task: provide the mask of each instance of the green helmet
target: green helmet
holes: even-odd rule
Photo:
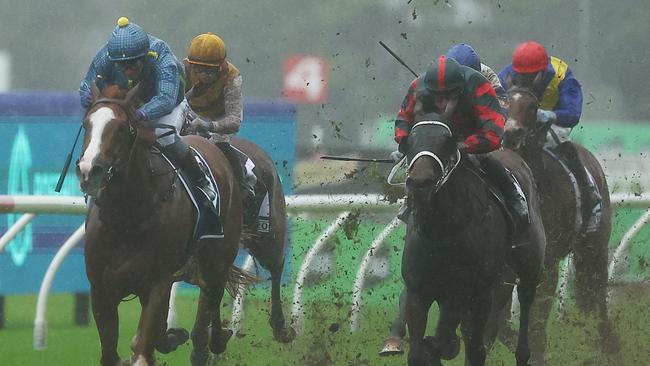
[[[446,94],[461,91],[464,87],[466,82],[464,72],[461,65],[454,59],[442,55],[430,63],[422,79],[422,83],[418,88],[418,93],[427,95],[436,94]]]

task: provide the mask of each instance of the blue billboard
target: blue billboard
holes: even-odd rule
[[[81,195],[74,172],[71,168],[60,193],[53,192],[62,166],[71,147],[82,117],[77,94],[64,92],[25,92],[0,94],[0,162],[0,194],[17,195]],[[37,292],[48,264],[60,246],[83,222],[83,217],[67,215],[38,215],[0,254],[0,294],[28,293]],[[292,173],[295,156],[295,105],[279,100],[253,99],[244,101],[244,122],[238,136],[254,141],[267,151],[275,162],[286,194],[292,193]],[[59,292],[85,292],[88,286],[83,266],[83,246],[80,245],[65,259],[52,289]],[[4,233],[19,218],[21,214],[7,214],[0,216],[0,233]],[[80,153],[79,143],[73,155],[74,162]]]

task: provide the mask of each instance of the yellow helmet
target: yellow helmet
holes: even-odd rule
[[[223,62],[226,57],[226,46],[222,39],[216,35],[209,32],[207,33],[201,34],[195,37],[191,42],[188,49],[188,61],[192,64],[211,66],[218,66]]]

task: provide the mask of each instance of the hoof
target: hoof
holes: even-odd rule
[[[294,327],[285,327],[279,330],[273,330],[273,335],[276,340],[282,343],[288,343],[292,342],[295,338],[296,337],[296,333],[295,329],[292,328]]]
[[[614,355],[619,353],[621,349],[621,340],[619,334],[613,328],[609,322],[602,323],[604,324],[599,324],[598,329],[600,337],[600,342],[603,352],[607,354]]]
[[[218,333],[212,332],[209,346],[211,352],[215,354],[219,354],[224,353],[226,349],[227,343],[232,336],[233,335],[233,331],[229,329],[225,329],[221,328]]]
[[[383,346],[379,352],[379,355],[384,356],[399,355],[404,353],[404,344],[402,339],[391,337],[384,340]]]
[[[182,328],[171,328],[166,331],[166,335],[161,343],[156,345],[156,349],[160,352],[164,354],[169,353],[177,349],[181,345],[185,343],[189,340],[189,335],[188,331]]]
[[[460,340],[458,336],[456,336],[452,339],[446,343],[440,342],[436,337],[427,336],[423,339],[426,345],[430,352],[435,354],[437,350],[440,354],[440,358],[444,360],[451,360],[458,356],[460,349]]]
[[[190,358],[191,364],[191,366],[205,366],[209,365],[212,359],[212,358],[207,348],[207,347],[200,350],[194,349],[192,350]]]

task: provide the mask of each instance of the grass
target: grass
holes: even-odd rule
[[[361,329],[353,334],[349,330],[347,301],[337,302],[308,302],[305,314],[305,331],[291,344],[281,344],[274,341],[267,323],[269,308],[267,289],[258,289],[249,295],[241,334],[230,341],[227,352],[218,358],[218,365],[405,365],[405,356],[381,357],[377,355],[378,348],[386,335],[389,322],[397,311],[391,298],[384,307],[372,306],[363,308]],[[55,295],[50,298],[48,312],[49,329],[48,348],[42,352],[32,350],[33,311],[36,301],[35,296],[12,296],[7,298],[7,327],[0,332],[0,365],[98,365],[99,344],[95,326],[79,327],[73,325],[72,313],[73,297],[66,295]],[[634,291],[617,297],[610,310],[623,340],[623,350],[616,358],[607,358],[600,353],[594,323],[571,311],[562,321],[553,317],[549,325],[549,365],[636,365],[647,364],[647,358],[650,353],[650,306],[644,297]],[[123,358],[128,356],[128,343],[137,323],[138,302],[125,302],[120,309],[121,324],[119,350]],[[196,301],[195,294],[186,292],[177,298],[179,322],[182,326],[191,327]],[[158,355],[159,363],[169,365],[187,365],[191,348],[189,342],[170,355]],[[515,357],[503,346],[498,343],[490,355],[488,365],[512,365]],[[462,355],[445,365],[462,365]],[[223,313],[229,315],[231,300],[227,298]],[[436,314],[432,310],[430,326],[435,322]]]
[[[305,301],[305,330],[292,344],[281,344],[273,340],[267,321],[270,312],[269,289],[263,285],[251,291],[247,298],[242,331],[239,336],[231,339],[226,353],[216,358],[219,365],[261,366],[266,365],[405,365],[406,356],[381,357],[376,354],[388,331],[389,323],[396,314],[401,281],[399,273],[403,227],[391,234],[382,253],[389,264],[388,276],[382,281],[371,281],[371,287],[364,291],[360,330],[353,333],[349,330],[352,285],[358,264],[373,237],[381,230],[376,218],[369,218],[362,215],[346,226],[326,249],[334,259],[329,275],[313,278],[303,297]],[[49,297],[47,315],[49,325],[48,348],[42,351],[33,351],[33,322],[36,305],[36,295],[12,295],[6,297],[6,328],[0,331],[0,365],[98,365],[100,346],[95,326],[79,327],[73,325],[73,295],[56,294]],[[615,357],[607,357],[601,353],[593,320],[576,313],[569,305],[567,316],[560,320],[553,315],[547,327],[549,336],[548,357],[550,366],[559,365],[645,365],[650,352],[650,304],[647,300],[649,294],[641,286],[619,292],[612,300],[610,312],[623,341],[623,351]],[[304,255],[317,236],[329,225],[329,220],[314,216],[298,218],[294,223],[292,255],[287,267],[294,277]],[[139,312],[138,300],[123,303],[120,308],[120,332],[119,353],[124,359],[130,355],[128,344],[135,331]],[[190,329],[197,303],[195,291],[183,290],[177,299],[178,325]],[[170,355],[157,354],[158,362],[167,366],[188,365],[191,346],[188,342]],[[488,365],[513,365],[514,355],[498,343],[489,355]],[[637,276],[648,273],[643,261],[647,256],[647,247],[635,244],[631,253],[632,268]],[[626,215],[618,215],[612,242],[619,241],[623,230],[637,217],[639,212],[631,212]],[[225,319],[230,318],[232,300],[226,296],[222,313]],[[293,287],[284,287],[286,317],[288,312]],[[437,316],[435,309],[431,311],[428,334],[432,334]],[[459,357],[445,365],[463,365],[462,351]],[[637,240],[641,242],[649,233],[646,227]]]

